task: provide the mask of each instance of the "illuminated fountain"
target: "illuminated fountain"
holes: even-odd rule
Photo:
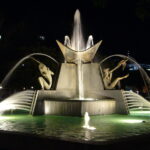
[[[3,111],[10,109],[11,110],[19,109],[28,111],[30,114],[35,115],[46,114],[61,115],[84,116],[85,113],[85,123],[84,127],[93,129],[88,124],[89,119],[89,115],[108,114],[118,113],[119,114],[128,114],[131,109],[143,109],[150,110],[150,104],[147,100],[135,93],[118,89],[116,87],[119,81],[127,78],[130,75],[128,74],[122,77],[116,78],[112,83],[112,73],[120,67],[125,68],[127,61],[131,61],[138,65],[134,60],[126,56],[120,55],[114,55],[123,59],[111,70],[108,68],[103,70],[101,66],[108,59],[114,56],[110,56],[100,62],[93,62],[94,57],[98,49],[102,42],[101,41],[94,45],[93,39],[92,35],[89,36],[87,42],[84,41],[81,24],[80,14],[79,10],[77,10],[74,17],[74,27],[72,37],[65,36],[64,44],[57,40],[57,43],[63,54],[64,58],[64,63],[59,64],[60,68],[57,80],[58,81],[52,82],[53,76],[56,76],[57,72],[48,67],[38,59],[35,57],[40,56],[50,58],[50,60],[58,65],[57,61],[51,57],[45,54],[39,53],[34,53],[27,56],[21,59],[10,71],[1,83],[2,87],[5,87],[9,79],[18,66],[26,60],[30,59],[38,64],[37,71],[39,68],[40,75],[37,80],[41,86],[41,90],[33,90],[21,91],[9,97],[0,103],[0,110]],[[149,84],[149,78],[143,70],[143,74],[146,75]],[[53,84],[55,88],[50,88]]]

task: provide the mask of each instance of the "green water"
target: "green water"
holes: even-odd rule
[[[119,139],[121,138],[135,136],[150,133],[150,114],[142,115],[139,116],[135,115],[112,115],[96,116],[92,116],[90,119],[90,126],[92,126],[96,128],[95,130],[84,129],[82,126],[84,125],[84,118],[82,117],[75,117],[53,116],[33,116],[35,117],[28,115],[10,115],[0,116],[0,130],[24,133],[28,133],[43,137],[53,137],[65,140],[73,141],[88,142],[98,142],[109,141]],[[144,123],[141,121],[145,121]]]

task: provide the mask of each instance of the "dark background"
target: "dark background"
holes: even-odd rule
[[[1,37],[0,44],[0,79],[1,81],[11,67],[20,59],[30,53],[35,52],[41,52],[46,53],[54,57],[59,61],[63,61],[63,57],[55,41],[57,39],[63,42],[65,34],[71,35],[73,26],[73,17],[74,13],[77,8],[80,10],[81,14],[84,33],[85,39],[91,34],[93,35],[95,44],[98,40],[103,40],[102,44],[97,55],[97,57],[101,56],[104,57],[109,55],[118,53],[127,55],[128,51],[131,54],[129,55],[133,57],[140,63],[150,63],[149,57],[150,41],[149,43],[150,29],[150,0],[80,0],[81,1],[73,0],[68,1],[64,0],[34,1],[21,0],[19,1],[9,1],[1,2],[0,7],[0,33]],[[45,37],[45,40],[39,39],[41,35]]]

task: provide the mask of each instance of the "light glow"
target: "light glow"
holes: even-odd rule
[[[141,123],[145,121],[141,120],[137,120],[133,119],[135,120],[122,120],[122,122],[127,123]]]
[[[134,114],[132,115],[137,114],[150,114],[150,111],[145,111],[139,110],[141,111],[130,111],[130,114]]]
[[[12,119],[12,117],[8,116],[0,116],[0,120]]]
[[[0,105],[0,111],[1,115],[4,111],[9,110],[15,110],[16,109],[14,105],[12,104],[6,103],[8,102],[4,103],[6,102],[1,102]]]

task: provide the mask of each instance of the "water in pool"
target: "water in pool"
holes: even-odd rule
[[[96,128],[95,130],[91,130],[89,129],[83,128],[84,122],[84,117],[79,117],[57,116],[41,116],[19,115],[6,115],[0,116],[0,130],[14,132],[24,133],[28,133],[43,137],[52,138],[56,138],[64,140],[73,141],[92,143],[98,143],[116,140],[133,136],[141,135],[150,133],[150,114],[145,115],[114,115],[94,116],[90,117],[89,125]]]

